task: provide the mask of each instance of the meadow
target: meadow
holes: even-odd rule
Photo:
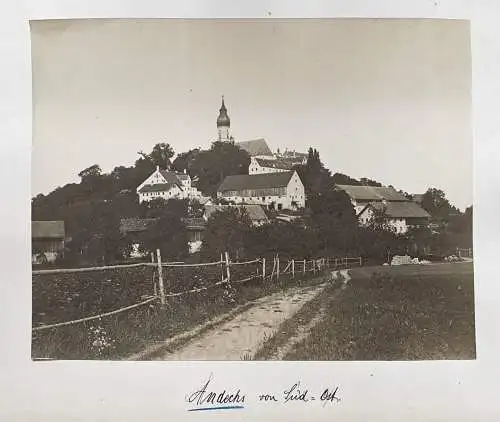
[[[332,285],[322,295],[304,306],[294,318],[285,322],[278,332],[264,346],[254,359],[265,359],[288,342],[300,326],[304,326],[320,313],[321,320],[311,328],[310,332],[287,353],[284,360],[311,360],[360,361],[383,360],[387,361],[402,360],[475,359],[474,279],[472,263],[440,264],[426,266],[412,265],[392,267],[363,268],[352,271],[353,277],[347,286]]]

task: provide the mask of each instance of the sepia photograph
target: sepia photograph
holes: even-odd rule
[[[471,64],[470,23],[464,20],[426,19],[86,19],[34,20],[30,22],[33,108],[31,214],[32,315],[31,360],[191,361],[404,361],[476,359],[474,280]]]

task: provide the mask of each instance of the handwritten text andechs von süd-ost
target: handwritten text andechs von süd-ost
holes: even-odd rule
[[[301,382],[297,382],[278,394],[267,392],[256,395],[257,402],[262,403],[280,403],[285,404],[293,402],[300,402],[304,403],[317,402],[322,403],[323,406],[330,403],[336,403],[340,402],[339,389],[338,385],[322,389],[315,393],[309,389],[302,386]],[[213,377],[211,374],[207,381],[197,390],[186,396],[186,400],[191,406],[209,408],[210,406],[217,407],[224,407],[228,408],[233,407],[243,408],[246,401],[246,395],[239,389],[230,390],[226,389],[222,389],[216,390],[210,387]]]

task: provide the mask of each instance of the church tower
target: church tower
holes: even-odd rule
[[[224,96],[222,96],[222,103],[217,121],[218,141],[222,142],[226,142],[230,141],[230,121],[224,101]]]

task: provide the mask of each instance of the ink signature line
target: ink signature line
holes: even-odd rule
[[[245,407],[243,406],[221,406],[217,407],[208,407],[200,408],[188,409],[188,411],[201,411],[220,410],[227,410],[238,409],[242,409]]]

